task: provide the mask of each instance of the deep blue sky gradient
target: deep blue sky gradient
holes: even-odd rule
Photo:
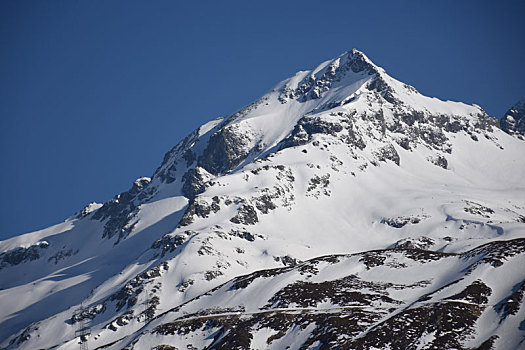
[[[525,2],[521,1],[210,1],[43,1],[7,0],[0,2],[0,134],[2,165],[0,175],[0,239],[42,228],[60,222],[91,201],[102,202],[129,188],[135,178],[152,174],[167,151],[189,132],[208,120],[233,113],[297,71],[307,69],[354,47],[360,49],[392,76],[414,86],[423,94],[481,105],[491,116],[500,117],[514,103],[525,96],[525,25]]]

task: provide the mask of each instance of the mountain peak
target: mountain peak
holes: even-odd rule
[[[0,347],[10,349],[52,348],[73,349],[85,340],[91,348],[121,349],[224,348],[284,349],[327,348],[471,348],[493,338],[506,341],[500,348],[517,348],[524,335],[517,313],[525,292],[523,277],[516,268],[524,258],[525,217],[523,180],[525,143],[495,127],[496,120],[487,116],[480,107],[423,96],[413,88],[387,75],[360,50],[354,49],[285,80],[256,101],[228,117],[213,120],[199,127],[169,151],[153,176],[136,179],[131,188],[102,205],[94,202],[59,225],[0,242]],[[518,103],[507,119],[516,118],[524,103]],[[93,333],[80,338],[78,332],[88,325]],[[413,337],[399,339],[399,329]],[[488,324],[500,324],[495,330],[483,328]],[[465,333],[478,338],[466,341]],[[452,324],[457,333],[443,326]]]
[[[354,48],[332,59],[325,61],[312,70],[302,71],[298,72],[295,76],[284,81],[274,90],[279,90],[281,94],[280,98],[282,103],[289,99],[295,99],[301,102],[320,98],[322,94],[334,87],[351,85],[369,78],[374,75],[378,75],[385,72],[377,66],[362,52]]]
[[[348,51],[345,53],[351,61],[362,64],[361,68],[365,68],[371,69],[377,72],[382,69],[380,68],[371,61],[365,53],[355,48],[351,49],[353,50]]]

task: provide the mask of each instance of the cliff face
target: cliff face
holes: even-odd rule
[[[501,128],[506,132],[513,135],[517,135],[519,137],[525,135],[525,98],[516,103],[513,107],[507,111],[500,121]]]

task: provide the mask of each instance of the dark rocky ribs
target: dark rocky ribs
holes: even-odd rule
[[[398,216],[400,217],[390,218],[382,218],[380,222],[383,224],[385,224],[394,228],[401,228],[410,223],[411,224],[416,224],[421,223],[419,222],[427,217],[425,216]]]
[[[64,249],[57,252],[57,253],[50,257],[49,257],[47,261],[50,262],[54,262],[54,264],[56,264],[61,260],[63,260],[69,257],[78,253],[79,251],[78,249],[74,251],[71,249]]]
[[[353,150],[362,150],[367,146],[368,140],[380,141],[384,145],[374,152],[376,158],[373,162],[390,160],[399,165],[400,157],[390,141],[393,141],[406,150],[411,150],[420,143],[440,152],[428,160],[444,169],[448,168],[448,161],[442,153],[451,153],[452,149],[447,133],[466,133],[474,140],[478,140],[478,134],[488,135],[497,125],[497,121],[481,111],[473,121],[465,117],[436,114],[415,110],[397,101],[387,106],[392,112],[393,118],[386,121],[382,110],[365,112],[361,114],[354,112],[339,112],[326,115],[311,115],[307,114],[301,118],[290,134],[279,145],[280,150],[291,147],[301,146],[315,141],[315,135],[328,135],[346,144]],[[384,96],[388,96],[388,90],[385,94],[376,92],[373,96],[363,96],[371,102],[388,103]],[[380,89],[382,85],[380,84],[373,87]],[[491,140],[490,136],[485,136]]]
[[[473,202],[466,200],[465,202],[468,206],[464,208],[464,211],[474,215],[483,216],[481,217],[490,218],[490,214],[494,214],[494,210],[493,210],[478,203]]]
[[[254,207],[248,204],[244,203],[239,208],[237,213],[234,217],[230,219],[231,222],[237,224],[254,225],[259,221],[258,218],[257,213]]]
[[[161,288],[160,283],[154,283],[155,279],[161,276],[169,267],[166,261],[136,276],[125,284],[122,288],[98,304],[90,306],[77,313],[74,313],[68,323],[74,324],[85,319],[90,320],[105,312],[113,304],[116,311],[126,310],[104,327],[111,330],[116,331],[118,327],[126,325],[134,316],[138,319],[147,320],[153,318],[155,311],[160,300],[155,294]],[[135,316],[135,310],[131,309],[137,304],[140,296],[148,299],[143,303],[147,307]],[[146,287],[151,295],[146,295]]]
[[[467,349],[461,344],[466,337],[473,332],[475,323],[483,310],[481,306],[449,301],[421,306],[403,311],[382,322],[360,338],[350,341],[348,345],[352,348],[359,349],[381,348],[404,349],[416,349],[424,335],[433,334],[433,341],[425,348],[436,349]]]
[[[472,350],[492,350],[494,345],[494,342],[500,337],[496,335],[493,335],[486,340],[478,347]]]
[[[460,300],[472,303],[473,304],[482,305],[488,303],[488,298],[491,294],[491,288],[479,280],[475,280],[473,283],[468,286],[461,292],[444,299],[447,300]]]
[[[162,344],[160,345],[158,345],[151,349],[154,350],[179,350],[179,349],[173,346]]]
[[[322,193],[327,196],[330,196],[330,191],[328,187],[330,183],[329,177],[330,179],[330,174],[326,174],[320,177],[318,175],[314,175],[309,181],[306,195],[308,196],[313,192],[313,196],[317,198]]]
[[[171,253],[181,246],[187,241],[189,237],[196,233],[188,230],[180,234],[172,235],[168,234],[159,239],[152,244],[151,248],[154,250],[161,250],[160,256],[163,257],[168,253]]]
[[[474,257],[479,258],[470,266],[469,270],[471,271],[480,264],[489,264],[494,267],[502,266],[504,262],[516,255],[525,253],[525,237],[506,241],[497,241],[485,244],[469,251],[461,254],[462,258],[468,259]]]
[[[500,323],[504,321],[509,315],[515,315],[523,304],[523,299],[525,292],[525,279],[513,287],[512,293],[494,306],[495,311],[499,314],[501,318]]]
[[[36,244],[26,248],[20,247],[9,250],[0,254],[0,270],[1,270],[7,267],[17,265],[22,263],[39,259],[43,253],[43,250],[46,250],[50,245],[46,242],[40,242]]]
[[[431,163],[444,169],[447,169],[448,167],[448,162],[445,156],[439,155],[438,156],[432,157],[428,159]]]
[[[196,216],[202,218],[206,218],[213,212],[215,213],[220,210],[219,202],[219,198],[216,196],[212,199],[212,203],[210,204],[201,198],[196,198],[191,201],[190,202],[186,211],[183,216],[179,222],[178,227],[186,226],[194,222]]]
[[[254,280],[261,278],[270,278],[291,270],[291,268],[277,268],[279,269],[263,270],[257,271],[249,275],[238,277],[234,279],[231,283],[229,290],[234,290],[243,289],[249,286]]]
[[[25,342],[29,340],[31,338],[31,334],[37,331],[38,331],[39,327],[34,324],[32,324],[23,330],[19,335],[12,339],[9,343],[9,347],[15,346],[16,345],[20,345]]]
[[[287,308],[293,305],[303,308],[314,307],[323,302],[329,302],[334,305],[342,306],[370,306],[378,302],[392,306],[402,303],[393,299],[388,296],[387,288],[404,288],[404,285],[394,285],[390,283],[376,283],[363,281],[355,275],[351,275],[340,279],[317,283],[301,281],[288,285],[274,295],[263,309]]]
[[[236,237],[247,240],[247,241],[251,242],[255,241],[256,237],[255,235],[247,231],[241,230],[233,230],[233,229],[229,231],[229,235]]]
[[[262,171],[274,171],[276,180],[280,182],[272,188],[263,188],[258,190],[258,194],[249,199],[238,197],[231,198],[214,196],[211,203],[206,199],[198,195],[208,186],[205,178],[202,174],[207,171],[202,168],[190,169],[185,176],[186,180],[183,186],[183,191],[185,195],[191,199],[189,205],[179,223],[179,227],[184,227],[194,222],[196,217],[205,218],[221,209],[221,202],[228,206],[235,203],[238,207],[236,215],[230,218],[230,222],[235,224],[254,225],[259,221],[257,209],[262,214],[267,214],[278,207],[274,200],[279,200],[282,206],[289,206],[293,203],[294,197],[292,191],[295,178],[291,169],[281,165],[265,165],[260,168],[253,169],[249,172],[245,172],[245,176],[257,175]]]
[[[523,136],[525,136],[525,99],[523,99],[520,101],[505,113],[505,115],[501,118],[500,123],[501,129],[509,134],[518,136],[523,139]]]
[[[259,196],[254,198],[256,208],[263,214],[267,214],[271,211],[277,208],[276,204],[272,200],[276,198],[279,197],[272,194],[269,194],[269,189],[264,189],[267,190],[265,194]]]
[[[104,226],[103,238],[107,237],[109,239],[118,234],[118,238],[115,244],[117,244],[129,234],[133,230],[133,225],[128,225],[132,219],[133,215],[142,201],[146,200],[151,193],[148,191],[147,187],[150,182],[150,178],[141,178],[135,181],[131,189],[116,196],[105,204],[94,213],[91,219],[102,221],[107,220]]]
[[[174,174],[177,169],[178,161],[181,158],[185,160],[187,167],[193,163],[195,155],[191,148],[198,138],[199,133],[198,129],[187,136],[170,150],[166,153],[160,166],[156,170],[152,178],[158,178],[161,182],[168,183],[173,183],[176,179]]]
[[[216,175],[228,172],[238,166],[245,158],[249,154],[250,150],[247,146],[251,139],[246,135],[239,131],[237,125],[233,124],[220,129],[211,136],[207,146],[203,153],[198,160],[198,165],[202,167],[212,174]]]
[[[182,180],[183,182],[182,190],[182,194],[186,197],[191,200],[195,198],[199,194],[203,192],[206,188],[207,177],[202,173],[206,171],[200,167],[196,167],[188,170],[183,176]]]
[[[287,99],[295,99],[301,102],[320,98],[324,92],[328,91],[334,83],[339,81],[345,76],[347,72],[351,71],[355,73],[363,73],[363,76],[377,74],[378,72],[374,65],[369,62],[362,53],[357,50],[352,50],[343,57],[344,62],[341,64],[337,61],[333,62],[326,67],[323,74],[318,77],[312,75],[308,76],[301,81],[296,89],[284,88],[280,91],[279,99],[281,103],[286,103]]]
[[[421,236],[417,238],[410,238],[402,239],[398,241],[393,245],[392,244],[391,248],[412,249],[418,249],[427,250],[435,244],[434,240],[428,237],[424,236]]]
[[[413,349],[424,347],[430,349],[466,349],[464,343],[475,331],[476,322],[487,307],[492,290],[479,278],[465,284],[465,278],[470,272],[466,269],[463,276],[428,293],[427,287],[433,284],[430,280],[415,280],[406,284],[363,280],[358,274],[352,274],[333,280],[323,280],[321,266],[343,263],[355,257],[368,268],[406,268],[406,264],[395,263],[408,259],[421,264],[447,258],[472,260],[474,264],[481,263],[492,264],[502,251],[511,251],[510,256],[525,252],[525,239],[489,243],[461,254],[445,253],[414,248],[410,249],[403,248],[380,250],[348,255],[333,255],[316,258],[288,267],[260,271],[236,278],[217,287],[195,300],[209,296],[213,298],[214,293],[228,293],[234,295],[251,286],[254,281],[262,279],[270,283],[275,277],[294,276],[291,281],[274,293],[267,303],[256,311],[247,313],[243,305],[226,309],[212,305],[195,313],[186,314],[182,312],[179,317],[169,322],[157,325],[150,332],[155,335],[183,337],[187,340],[204,333],[210,344],[204,349],[249,349],[255,332],[264,329],[272,331],[266,340],[269,348],[275,348],[280,340],[284,340],[300,332],[306,332],[303,343],[295,346],[299,349],[308,349],[314,346],[320,349],[368,349],[372,348]],[[513,292],[494,307],[504,320],[508,315],[515,315],[521,306],[525,292],[525,280],[513,287]],[[409,304],[393,297],[394,293],[399,296],[410,289],[414,293],[421,289],[422,295],[417,302]],[[498,337],[487,335],[480,345],[479,349],[490,349]],[[321,277],[318,283],[309,279],[314,276]],[[438,292],[441,297],[437,300],[431,300]],[[169,338],[164,338],[163,344],[169,344]],[[448,288],[454,286],[454,292],[447,292]],[[184,311],[184,305],[174,311]]]
[[[393,104],[399,103],[399,99],[398,101],[394,96],[394,94],[395,94],[393,90],[379,74],[375,78],[368,83],[367,88],[368,90],[377,92],[378,93],[387,101]]]
[[[387,145],[382,147],[376,152],[376,156],[379,161],[387,162],[386,161],[386,160],[390,160],[399,166],[400,164],[400,159],[399,155],[391,143]]]
[[[302,118],[294,128],[290,135],[281,142],[279,149],[283,149],[303,145],[313,141],[314,135],[319,134],[329,135],[340,138],[344,143],[362,150],[367,146],[361,137],[359,131],[354,125],[352,120],[353,114],[345,114],[341,112],[335,114],[333,113],[329,115],[337,119],[329,120],[324,119],[320,116],[306,116]]]

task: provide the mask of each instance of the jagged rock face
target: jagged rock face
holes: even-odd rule
[[[110,201],[106,203],[92,215],[91,219],[101,221],[105,221],[104,230],[102,237],[105,238],[111,238],[118,234],[118,238],[116,244],[126,237],[133,229],[133,224],[130,224],[132,218],[132,214],[136,211],[138,205],[151,193],[146,190],[147,185],[150,183],[151,179],[143,176],[135,181],[131,189],[116,196]]]
[[[524,285],[521,270],[525,232],[525,191],[523,184],[525,141],[502,132],[480,107],[425,97],[413,88],[390,77],[360,52],[354,49],[311,70],[297,73],[251,104],[230,116],[207,122],[171,149],[151,178],[139,178],[130,189],[102,205],[92,203],[59,225],[0,243],[0,346],[12,349],[56,348],[64,350],[78,348],[77,328],[88,323],[92,333],[84,338],[91,348],[120,349],[194,349],[431,348],[519,348],[525,331],[522,325]]]
[[[525,99],[522,99],[515,105],[505,113],[505,115],[501,118],[500,123],[501,128],[506,132],[513,135],[525,135]]]
[[[234,169],[238,165],[241,163],[249,152],[246,148],[250,138],[243,134],[233,125],[219,130],[210,137],[207,148],[204,151],[203,155],[199,157],[199,164],[210,173],[218,175],[216,174],[224,173]]]
[[[17,265],[27,261],[37,260],[41,257],[40,251],[47,248],[49,244],[45,242],[39,242],[27,248],[20,247],[4,252],[0,254],[0,270],[5,267]]]

